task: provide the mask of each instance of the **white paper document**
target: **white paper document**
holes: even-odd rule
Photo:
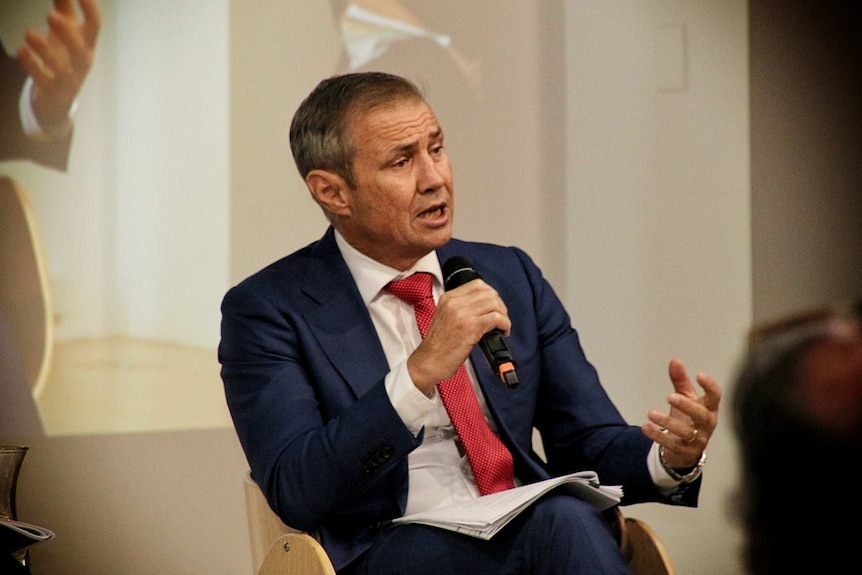
[[[392,523],[419,523],[446,529],[485,539],[489,539],[521,512],[546,493],[557,488],[565,490],[578,498],[593,504],[600,510],[605,510],[619,503],[622,496],[622,486],[604,486],[600,484],[596,473],[592,471],[582,471],[515,488],[452,505],[397,518]]]
[[[0,518],[0,553],[6,554],[10,554],[22,551],[36,544],[54,537],[54,533],[49,529],[21,521],[3,518]]]

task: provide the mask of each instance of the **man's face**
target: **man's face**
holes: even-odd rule
[[[351,245],[375,260],[400,270],[408,269],[421,257],[447,243],[451,236],[453,215],[453,183],[451,167],[443,143],[443,133],[431,109],[425,102],[405,100],[376,110],[354,121],[353,129],[356,146],[354,161],[356,188],[345,192],[346,209],[340,218],[339,230]]]

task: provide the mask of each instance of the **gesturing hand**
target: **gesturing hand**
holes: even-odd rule
[[[47,37],[30,28],[25,35],[26,43],[17,51],[17,57],[34,82],[32,97],[33,110],[41,126],[45,129],[62,124],[68,116],[69,111],[92,65],[96,42],[101,25],[101,15],[95,0],[78,0],[84,18],[80,23],[72,0],[54,0],[54,8],[46,17],[49,30]]]
[[[696,465],[705,449],[718,423],[718,410],[721,398],[721,389],[710,375],[703,373],[697,373],[696,380],[705,393],[700,396],[688,376],[682,362],[678,359],[672,359],[669,365],[669,375],[675,390],[667,399],[670,406],[669,415],[653,409],[648,414],[649,421],[642,426],[643,432],[651,439],[664,447],[665,462],[673,468],[682,469]]]

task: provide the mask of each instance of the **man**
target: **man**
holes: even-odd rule
[[[836,574],[857,560],[859,532],[851,523],[862,511],[859,499],[851,490],[844,490],[842,467],[850,467],[862,448],[862,300],[854,304],[797,314],[752,328],[749,348],[741,364],[735,384],[732,404],[735,429],[742,459],[741,471],[742,517],[746,535],[745,559],[750,573],[758,575],[779,574],[800,571]]]
[[[643,428],[627,425],[603,390],[556,295],[528,256],[519,249],[452,240],[453,180],[441,126],[416,86],[401,78],[377,72],[336,76],[320,83],[298,109],[291,125],[291,148],[300,173],[331,224],[322,239],[282,259],[232,288],[224,298],[220,358],[228,405],[254,477],[274,509],[289,525],[317,532],[339,574],[393,573],[426,574],[625,573],[629,570],[601,514],[589,504],[563,494],[540,500],[489,541],[415,524],[393,526],[389,521],[402,515],[471,499],[485,492],[483,467],[474,458],[447,398],[450,381],[466,378],[475,390],[495,454],[509,478],[494,488],[530,483],[572,471],[594,469],[603,483],[623,485],[625,503],[656,501],[696,505],[704,451],[717,422],[720,389],[708,374],[696,377],[705,394],[699,397],[679,360],[671,361],[671,413],[652,412]],[[517,362],[518,386],[509,387],[489,369],[476,342],[493,329],[508,335],[506,344]],[[427,277],[430,273],[436,310],[431,320],[405,301],[397,280]],[[440,265],[454,256],[466,257],[482,277],[446,291]],[[532,428],[542,433],[547,464],[532,451]]]
[[[49,31],[47,36],[33,30],[27,31],[25,44],[17,51],[17,59],[10,56],[0,41],[0,152],[0,160],[13,159],[28,159],[50,168],[62,171],[66,171],[72,136],[71,114],[74,110],[74,102],[91,67],[101,21],[100,10],[95,0],[78,0],[84,18],[79,20],[72,0],[54,0],[54,8],[46,17]]]

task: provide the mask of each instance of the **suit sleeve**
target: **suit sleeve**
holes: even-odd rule
[[[513,319],[512,338],[518,358],[524,358],[518,368],[523,380],[536,380],[536,389],[531,393],[528,387],[518,399],[520,407],[533,403],[534,417],[532,424],[541,432],[549,474],[556,475],[587,469],[596,470],[604,483],[624,485],[625,503],[656,501],[686,505],[695,504],[699,484],[692,484],[679,492],[670,495],[662,493],[652,480],[646,459],[653,442],[644,435],[639,426],[628,425],[604,388],[597,371],[586,356],[579,336],[561,302],[534,262],[521,250],[512,247],[511,252],[517,257],[518,274],[510,269],[506,276],[499,279],[500,291]]]
[[[388,367],[368,375],[374,382],[361,397],[356,397],[321,352],[307,326],[297,314],[284,310],[278,298],[265,296],[260,288],[242,284],[229,291],[222,304],[222,337],[218,352],[228,405],[254,477],[274,509],[288,525],[305,530],[317,530],[323,523],[343,526],[345,530],[388,520],[401,514],[406,497],[406,455],[421,443],[422,435],[414,438],[390,403],[383,381]]]
[[[5,48],[0,42],[0,116],[0,161],[9,160],[30,160],[46,167],[60,171],[66,171],[72,139],[72,133],[54,140],[36,141],[28,138],[24,131],[19,110],[19,101],[23,87],[27,77],[26,72],[17,60],[7,54]]]

